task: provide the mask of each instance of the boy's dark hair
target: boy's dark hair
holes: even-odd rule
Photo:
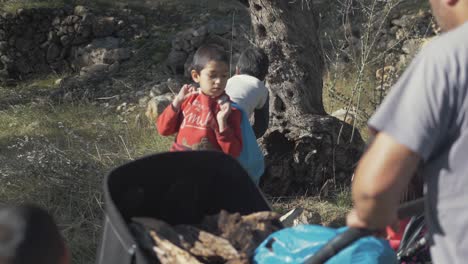
[[[223,48],[217,45],[213,44],[206,44],[201,46],[200,46],[195,53],[193,59],[193,61],[191,70],[195,70],[199,73],[206,65],[209,61],[218,61],[223,62],[229,65],[229,61],[227,52],[225,52]]]
[[[27,264],[31,263],[40,264],[59,264],[65,253],[65,244],[53,219],[47,212],[40,208],[32,205],[22,205],[24,206],[6,207],[0,208],[0,258],[11,264]]]
[[[268,72],[269,62],[268,56],[266,54],[261,48],[252,47],[247,49],[241,54],[237,63],[237,67],[240,74],[245,74],[253,76],[260,80],[264,80]]]

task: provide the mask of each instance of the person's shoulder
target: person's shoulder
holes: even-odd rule
[[[424,40],[428,43],[424,45],[420,53],[427,58],[433,58],[440,62],[442,60],[452,59],[454,56],[458,56],[462,52],[466,55],[468,48],[468,22],[450,31],[444,33],[439,36]]]

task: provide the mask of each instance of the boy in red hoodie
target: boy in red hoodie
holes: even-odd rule
[[[162,112],[157,121],[157,129],[160,134],[166,136],[178,133],[175,140],[170,151],[201,150],[218,150],[237,158],[240,154],[242,149],[241,118],[241,112],[231,106],[231,102],[225,91],[229,68],[227,53],[219,47],[214,45],[204,45],[198,49],[194,55],[191,73],[192,79],[200,85],[200,89],[185,84],[171,104]]]

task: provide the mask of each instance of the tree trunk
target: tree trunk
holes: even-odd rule
[[[263,178],[261,185],[264,191],[271,195],[315,194],[331,181],[336,184],[350,179],[356,162],[362,152],[363,142],[358,132],[347,124],[327,115],[324,110],[322,99],[322,74],[324,65],[318,30],[319,19],[310,0],[249,0],[249,8],[257,46],[263,48],[270,58],[269,73],[266,80],[270,93],[270,109],[271,113],[270,128],[260,142],[266,154],[267,173]]]

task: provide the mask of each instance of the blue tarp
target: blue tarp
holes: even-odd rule
[[[235,103],[232,103],[232,106],[242,112],[241,130],[242,132],[242,143],[243,147],[240,155],[237,160],[248,173],[252,180],[258,185],[261,176],[263,175],[265,167],[264,166],[264,157],[262,152],[260,148],[257,143],[255,134],[251,125],[248,117],[244,110]]]
[[[306,263],[306,260],[316,252],[330,240],[347,229],[346,227],[338,229],[329,228],[316,225],[301,225],[291,228],[283,229],[272,234],[256,249],[254,257],[254,263],[265,264],[295,264]],[[364,237],[353,243],[353,244],[339,252],[326,263],[331,264],[392,264],[397,263],[396,254],[390,246],[388,241],[374,237]]]

